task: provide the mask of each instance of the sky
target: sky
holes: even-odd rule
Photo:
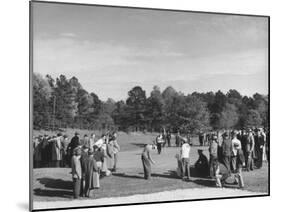
[[[168,85],[185,94],[195,92],[221,91],[226,92],[230,89],[237,89],[241,94],[249,96],[255,93],[268,94],[268,26],[266,18],[261,17],[226,15],[186,12],[177,12],[154,10],[119,8],[60,4],[42,3],[33,3],[33,71],[44,76],[48,74],[55,78],[62,74],[69,78],[73,76],[77,77],[83,88],[89,92],[94,92],[103,100],[110,98],[117,100],[126,99],[129,91],[135,86],[142,86],[148,97],[154,85],[158,85],[163,91]]]

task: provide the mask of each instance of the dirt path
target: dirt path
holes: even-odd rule
[[[162,201],[185,200],[200,199],[209,198],[230,197],[258,195],[262,195],[263,193],[252,192],[243,190],[236,189],[220,188],[197,188],[193,189],[181,189],[148,194],[144,194],[128,196],[124,197],[106,198],[95,199],[87,200],[60,201],[38,202],[34,202],[34,209],[40,209],[44,208],[44,209],[72,207],[87,206],[110,205],[119,204],[134,203],[153,202]]]

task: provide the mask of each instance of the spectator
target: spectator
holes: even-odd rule
[[[254,155],[252,155],[256,152],[254,151],[255,143],[254,136],[253,136],[251,128],[250,130],[249,128],[247,132],[246,143],[246,149],[245,153],[246,152],[245,156],[246,162],[246,170],[248,171],[253,170],[254,165],[253,161]]]
[[[117,141],[117,134],[118,133],[114,132],[112,137],[113,147],[114,161],[113,170],[111,171],[116,172],[117,168],[118,156],[118,152],[120,151],[120,147]]]
[[[235,171],[236,170],[237,154],[238,150],[241,150],[241,144],[240,140],[237,139],[238,132],[236,131],[235,131],[231,134],[233,134],[233,138],[231,142],[232,142],[232,148],[231,163],[232,171]]]
[[[80,160],[81,154],[81,149],[78,147],[77,147],[72,151],[74,151],[74,155],[72,156],[71,163],[72,170],[73,186],[74,199],[80,198],[79,197],[81,184],[82,172]]]
[[[168,145],[168,147],[171,147],[171,134],[169,129],[167,132],[167,133],[166,137]]]
[[[231,171],[230,166],[231,157],[232,151],[232,144],[230,138],[229,139],[229,135],[226,131],[222,136],[223,137],[222,148],[221,146],[222,150],[222,159],[221,157],[222,162],[225,166],[226,168],[229,172],[229,175]]]
[[[82,170],[81,184],[80,195],[81,197],[85,196],[85,172],[85,171],[87,171],[82,168],[85,167],[85,163],[87,163],[88,153],[89,149],[88,146],[84,146],[86,145],[82,146],[81,156],[80,159]]]
[[[213,136],[210,142],[208,143],[210,143],[209,147],[210,159],[210,177],[215,177],[215,173],[218,161],[218,139],[216,135],[213,135]]]
[[[209,170],[208,172],[209,168],[208,161],[207,157],[203,154],[203,150],[202,149],[198,149],[199,158],[198,159],[195,164],[195,168],[196,172],[199,177],[207,177],[209,174]]]
[[[80,145],[79,137],[79,133],[77,132],[75,132],[75,134],[73,138],[71,140],[67,148],[68,155],[69,155],[71,159],[71,157],[73,154],[73,150]]]
[[[146,144],[143,150],[141,157],[142,162],[144,171],[144,179],[149,180],[151,177],[151,163],[154,164],[155,164],[155,163],[151,157],[150,152],[155,148],[154,146],[150,144]]]
[[[242,173],[242,169],[245,163],[245,160],[242,149],[241,148],[239,145],[240,144],[235,143],[234,146],[234,148],[237,152],[236,156],[236,160],[237,160],[235,164],[236,164],[235,171],[234,170],[235,176],[234,174],[235,179],[235,183],[238,183],[240,188],[244,188],[244,182]]]
[[[84,174],[85,184],[84,195],[85,197],[89,197],[90,195],[90,189],[93,188],[93,173],[98,171],[98,170],[95,159],[94,159],[93,155],[93,151],[89,150],[88,152],[88,156],[86,157],[85,158],[83,163],[82,168]]]
[[[163,142],[164,144],[163,136],[164,135],[160,134],[156,137],[156,143],[158,154],[161,154],[162,146]]]
[[[185,182],[185,180],[190,180],[190,161],[189,156],[190,150],[190,146],[188,142],[187,138],[181,137],[184,143],[182,145],[180,155],[182,162],[182,178]]]

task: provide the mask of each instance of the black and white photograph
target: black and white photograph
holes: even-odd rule
[[[156,203],[249,197],[269,196],[270,140],[269,111],[269,16],[254,14],[244,14],[114,6],[52,2],[30,1],[30,8],[30,131],[30,184],[31,210],[46,210]]]

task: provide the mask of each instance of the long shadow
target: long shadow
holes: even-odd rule
[[[145,143],[129,143],[131,144],[141,148],[145,148],[143,147],[147,144]]]
[[[167,170],[169,171],[162,173],[164,174],[152,173],[151,176],[154,177],[158,177],[172,179],[180,179],[180,177],[178,176],[176,171],[172,170]]]
[[[66,190],[71,190],[73,187],[72,181],[67,181],[60,179],[44,178],[38,178],[40,179],[36,179],[38,180],[40,184],[42,184],[47,188],[61,189]]]
[[[200,179],[196,179],[191,182],[195,183],[199,185],[202,185],[208,187],[215,187],[215,181],[211,179],[206,178],[202,178]]]
[[[126,178],[141,179],[145,179],[141,176],[135,175],[128,175],[124,173],[112,173],[113,176],[122,177]]]
[[[38,196],[42,196],[47,197],[45,196],[52,197],[60,197],[69,198],[73,196],[73,192],[72,191],[64,190],[49,190],[37,188],[38,189],[34,189],[34,195]]]

